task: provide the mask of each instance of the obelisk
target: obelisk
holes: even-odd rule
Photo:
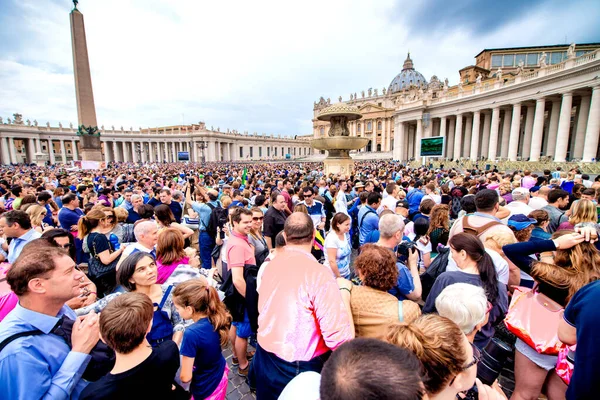
[[[78,0],[73,0],[74,7],[70,14],[70,22],[71,30],[75,85],[78,116],[78,131],[77,133],[81,140],[81,159],[85,161],[103,161],[101,149],[100,134],[97,125],[95,108],[86,40],[83,14],[77,8]]]

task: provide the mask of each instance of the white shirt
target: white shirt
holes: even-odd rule
[[[493,250],[485,248],[485,250],[491,257],[498,276],[498,280],[506,285],[508,284],[509,274],[509,268],[508,263],[500,254]],[[446,271],[459,271],[460,269],[456,264],[452,257],[451,252],[449,255]]]
[[[441,204],[441,196],[440,196],[436,194],[432,193],[433,194],[429,194],[422,197],[421,203],[426,199],[430,199],[434,201],[437,204]]]
[[[535,210],[527,204],[524,203],[520,201],[514,201],[506,205],[506,208],[510,211],[510,215],[501,221],[507,225],[509,217],[516,214],[522,214],[526,216],[533,211]]]
[[[535,210],[539,210],[549,204],[548,203],[544,198],[538,197],[531,197],[530,201],[529,201],[528,205]]]
[[[279,397],[279,400],[320,400],[320,387],[321,375],[313,371],[309,371],[301,373],[291,380],[285,387]]]
[[[348,215],[347,205],[346,194],[341,191],[337,194],[336,198],[335,207],[336,213],[339,212],[343,213],[347,215]]]
[[[384,209],[392,210],[391,211],[395,212],[396,208],[397,199],[390,195],[388,195],[388,196],[382,199],[380,207],[376,210],[379,215]]]

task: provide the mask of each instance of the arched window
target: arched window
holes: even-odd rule
[[[381,152],[381,144],[377,144],[377,152]]]
[[[377,124],[377,130],[382,130],[382,123],[380,120]]]
[[[321,127],[320,130],[320,135],[323,136],[324,134],[324,127]]]
[[[372,129],[372,122],[369,121],[367,124],[366,132],[367,131],[371,131]]]
[[[358,123],[357,128],[357,132],[361,132],[361,125],[362,124]]]

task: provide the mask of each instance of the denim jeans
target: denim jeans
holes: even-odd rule
[[[199,249],[201,262],[202,264],[202,268],[210,269],[212,267],[211,256],[212,251],[215,245],[215,240],[205,231],[201,231],[199,235]]]
[[[329,351],[308,361],[298,361],[288,362],[265,350],[258,345],[256,348],[256,353],[251,363],[248,379],[250,387],[255,387],[257,398],[263,400],[277,400],[279,396],[285,387],[291,380],[302,372],[311,371],[321,373],[324,364],[332,353]]]

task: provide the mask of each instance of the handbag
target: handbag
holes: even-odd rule
[[[559,352],[557,362],[555,369],[557,374],[563,381],[567,385],[569,385],[573,373],[574,367],[576,345],[571,346],[566,346]]]
[[[91,278],[97,278],[109,273],[116,271],[116,266],[120,258],[120,256],[114,260],[109,264],[103,264],[100,259],[96,250],[96,246],[95,241],[92,241],[93,257],[90,257],[88,264],[88,276]],[[90,248],[90,236],[88,236],[88,248]]]
[[[558,338],[558,328],[561,317],[564,310],[562,306],[557,303],[538,291],[537,285],[532,289],[521,287],[516,287],[508,312],[504,321],[507,328],[520,339],[541,354],[554,355],[558,354],[565,345]]]

